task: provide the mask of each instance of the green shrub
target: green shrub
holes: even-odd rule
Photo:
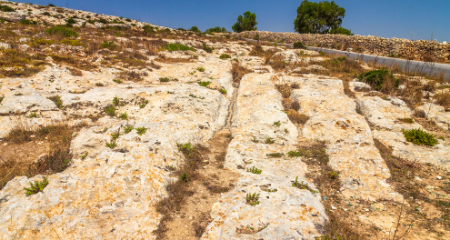
[[[131,22],[132,20],[128,18],[126,20],[127,22]]]
[[[205,70],[205,68],[201,67],[197,67],[197,70],[201,72],[204,72]]]
[[[20,22],[18,23],[25,25],[37,25],[38,23],[37,21],[29,20],[20,20]]]
[[[162,77],[158,79],[160,80],[158,81],[163,82],[168,82],[171,80],[167,77]]]
[[[58,95],[57,95],[50,97],[49,100],[53,101],[58,108],[61,109],[63,108],[63,103],[60,96]]]
[[[116,97],[114,97],[113,101],[113,105],[118,106],[120,104],[120,100]]]
[[[150,101],[146,100],[144,101],[140,104],[139,105],[140,108],[144,108],[149,102]]]
[[[0,97],[0,103],[3,101],[4,97]]]
[[[198,82],[199,85],[204,87],[208,88],[208,86],[212,83],[209,81],[202,81]]]
[[[4,5],[0,5],[0,11],[7,12],[13,12],[16,10],[10,7],[11,6]]]
[[[296,157],[300,157],[300,152],[290,151],[287,153],[290,158]]]
[[[185,181],[186,182],[188,178],[186,172],[187,171],[183,171],[183,172],[180,176],[180,180]]]
[[[110,50],[114,50],[117,46],[113,41],[108,41],[104,40],[102,44],[99,46],[102,48],[106,48]]]
[[[203,44],[203,50],[209,53],[212,53],[214,49],[214,48],[207,46],[204,42]]]
[[[265,155],[271,158],[281,158],[283,155],[283,153],[270,153],[268,154]]]
[[[123,82],[119,79],[114,79],[111,81],[118,83],[119,84]]]
[[[227,32],[226,28],[217,26],[217,27],[207,29],[205,32],[210,34],[215,32],[218,33],[225,33]]]
[[[231,56],[227,54],[221,54],[219,58],[223,60],[230,58],[231,58]]]
[[[142,135],[145,134],[147,129],[144,127],[138,127],[140,128],[136,128],[136,130],[138,135]]]
[[[398,118],[399,121],[406,123],[413,124],[414,122],[415,121],[411,118]]]
[[[32,182],[28,182],[30,183],[30,188],[24,188],[25,192],[26,190],[26,195],[31,196],[29,195],[35,194],[39,192],[42,192],[45,187],[49,184],[47,177],[44,177],[42,181],[34,181],[34,185]]]
[[[249,204],[253,206],[258,205],[260,203],[259,198],[260,194],[255,193],[251,194],[253,193],[247,193],[246,198],[246,202]]]
[[[267,137],[264,142],[266,144],[271,144],[275,143],[275,140],[270,137]]]
[[[59,26],[55,26],[50,28],[49,28],[45,30],[46,33],[51,35],[60,34],[66,37],[78,37],[78,33],[72,30],[65,28],[67,27]]]
[[[30,118],[37,118],[40,116],[35,112],[34,112],[30,113],[31,114],[27,117]]]
[[[302,42],[295,42],[293,45],[294,49],[306,49],[306,48]]]
[[[223,88],[222,87],[219,91],[221,92],[219,93],[226,94],[227,94],[227,90]]]
[[[261,174],[262,170],[259,169],[254,166],[251,168],[247,168],[247,172],[250,172],[254,174]]]
[[[70,18],[66,20],[68,26],[73,26],[71,25],[76,24],[76,21],[72,18]]]
[[[106,108],[105,111],[108,115],[112,117],[116,115],[115,114],[116,108],[114,106],[110,106]]]
[[[116,142],[112,141],[114,142],[106,143],[106,147],[108,147],[112,149],[113,149],[117,146]]]
[[[125,133],[129,133],[135,128],[133,126],[126,126],[125,125],[124,130]]]
[[[420,129],[414,129],[408,130],[402,129],[402,133],[403,133],[407,141],[419,145],[433,146],[437,144],[438,144],[438,140],[432,135]]]
[[[111,134],[111,139],[114,140],[118,139],[120,135],[120,133],[119,132],[115,132]]]
[[[165,48],[166,49],[169,51],[186,51],[190,50],[195,51],[195,49],[191,47],[181,44],[174,43],[176,44],[174,44],[170,43],[166,45]]]
[[[125,112],[126,113],[121,113],[120,117],[122,120],[126,120],[128,117],[127,113]]]
[[[367,83],[373,88],[378,91],[382,89],[385,80],[390,80],[395,88],[399,88],[398,87],[400,83],[400,79],[396,79],[390,71],[386,69],[382,69],[380,70],[375,70],[360,74],[358,77],[359,81]]]
[[[274,122],[274,125],[280,127],[281,125],[280,121],[276,121],[278,122]]]

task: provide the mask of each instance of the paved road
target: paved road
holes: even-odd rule
[[[419,61],[408,61],[404,59],[393,58],[387,57],[356,53],[330,49],[316,47],[312,47],[308,46],[307,49],[317,51],[322,51],[334,55],[342,55],[346,56],[351,59],[358,59],[362,60],[367,63],[376,61],[377,65],[388,66],[393,66],[397,65],[406,72],[410,71],[414,72],[418,74],[423,74],[428,76],[438,74],[445,74],[445,79],[450,81],[450,64],[434,63],[430,63]],[[290,47],[294,46],[290,44],[278,44],[283,45]],[[256,42],[255,40],[251,39],[244,39],[248,41]]]

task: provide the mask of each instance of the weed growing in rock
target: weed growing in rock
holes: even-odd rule
[[[171,80],[167,77],[162,77],[158,79],[160,80],[158,81],[163,82],[168,82]]]
[[[81,157],[80,155],[80,159],[83,160],[88,156],[88,152],[85,152]]]
[[[29,114],[28,117],[29,118],[37,118],[40,116],[36,113],[38,112],[33,112]]]
[[[283,154],[281,153],[270,153],[265,155],[271,158],[279,158],[283,156]]]
[[[274,125],[280,127],[281,125],[280,121],[276,121],[278,122],[274,122]]]
[[[203,44],[203,50],[207,52],[208,53],[212,53],[214,49],[215,48],[210,47],[204,43]]]
[[[112,106],[107,107],[105,110],[105,111],[108,115],[112,117],[116,115],[115,114],[116,108],[115,107],[111,105]]]
[[[142,127],[138,127],[140,128],[136,128],[136,130],[138,135],[142,135],[146,133],[147,129],[148,128]]]
[[[414,122],[415,121],[411,118],[399,118],[396,120],[398,120],[405,123],[413,124]]]
[[[133,126],[125,126],[124,129],[124,131],[126,134],[131,132],[134,128]]]
[[[141,109],[145,107],[149,102],[148,100],[144,100],[143,102],[139,104],[139,106]]]
[[[52,101],[53,101],[58,108],[61,109],[63,108],[63,103],[60,96],[58,95],[54,96],[53,96],[48,99]]]
[[[227,90],[223,88],[222,87],[219,91],[221,92],[219,93],[226,94],[227,94]],[[0,100],[0,102],[1,102],[1,101]]]
[[[275,140],[270,137],[266,137],[265,141],[263,142],[266,144],[271,144],[275,143]]]
[[[101,43],[100,48],[106,48],[110,50],[115,50],[117,46],[113,41],[108,41],[104,40],[102,44]]]
[[[44,177],[42,181],[34,181],[34,183],[30,182],[30,188],[24,188],[25,192],[26,190],[26,195],[29,196],[35,194],[39,192],[42,192],[45,187],[49,184],[47,177]]]
[[[46,33],[50,35],[62,35],[65,37],[78,37],[78,33],[65,27],[61,26],[55,26],[50,28],[49,28],[45,30]]]
[[[120,119],[125,120],[129,117],[128,116],[126,112],[125,113],[121,113],[119,117]]]
[[[390,92],[394,88],[398,88],[398,87],[400,83],[400,79],[395,78],[393,74],[386,69],[382,69],[380,70],[375,70],[360,74],[358,77],[359,81],[364,82],[368,84],[373,88],[378,91],[385,89],[386,91],[383,92]]]
[[[318,193],[320,192],[313,189],[310,188],[306,182],[305,184],[302,180],[301,184],[299,181],[298,183],[298,175],[292,185],[294,187],[296,187],[302,189],[308,190],[312,193],[315,194],[313,193]]]
[[[114,97],[113,102],[114,107],[115,106],[119,106],[120,102],[120,100],[116,97]]]
[[[290,132],[289,131],[288,129],[284,129],[284,131],[286,134]]]
[[[205,70],[205,68],[201,67],[197,67],[197,70],[200,72],[204,72]]]
[[[219,58],[223,60],[225,60],[229,58],[231,58],[231,56],[227,54],[221,54]]]
[[[247,172],[250,172],[254,174],[261,174],[262,170],[259,169],[254,166],[251,168],[247,168]]]
[[[438,144],[438,140],[432,135],[420,129],[414,129],[408,130],[402,129],[402,133],[403,133],[407,141],[419,145],[433,146],[437,144]]]
[[[0,97],[0,103],[3,101],[4,97]]]
[[[111,139],[114,140],[118,139],[120,135],[120,133],[118,132],[113,133],[111,135]]]
[[[113,149],[117,146],[116,142],[112,141],[114,142],[106,143],[106,147],[108,147],[112,149]]]
[[[99,83],[94,84],[98,87],[103,87],[105,85],[101,83]]]
[[[205,99],[204,97],[199,97],[193,94],[190,94],[189,96],[194,98]]]
[[[291,158],[296,157],[300,157],[300,152],[292,151],[290,151],[286,154]]]
[[[247,193],[246,198],[246,202],[251,205],[254,206],[259,204],[260,203],[259,198],[260,194],[258,193]]]
[[[328,174],[329,178],[333,180],[337,180],[339,179],[339,175],[338,172],[333,171],[329,171]]]
[[[116,83],[121,84],[122,83],[121,79],[113,79],[112,81]]]
[[[209,81],[201,81],[197,83],[199,84],[199,85],[204,87],[209,88],[208,86],[212,83]]]

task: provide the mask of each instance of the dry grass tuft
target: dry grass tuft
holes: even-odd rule
[[[69,70],[71,74],[71,75],[76,76],[81,76],[83,75],[81,70],[73,68],[69,68]]]
[[[251,72],[251,71],[246,68],[242,66],[237,62],[233,62],[232,65],[231,72],[233,81],[233,85],[235,85],[239,86],[241,80],[244,75]]]
[[[296,124],[305,124],[310,118],[309,116],[302,113],[300,113],[294,110],[290,110],[288,114],[288,119],[289,117],[290,121]]]
[[[442,106],[446,109],[449,109],[450,107],[450,92],[446,92],[448,93],[444,93],[436,94],[435,97],[436,103]]]

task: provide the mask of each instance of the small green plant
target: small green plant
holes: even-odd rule
[[[140,128],[136,128],[136,130],[138,135],[142,135],[146,133],[147,129],[144,127],[138,127]]]
[[[438,140],[432,135],[420,129],[412,129],[408,130],[402,129],[402,133],[403,133],[407,141],[419,145],[433,146],[437,144],[438,144]]]
[[[223,60],[230,58],[231,58],[231,56],[227,54],[221,54],[219,58]]]
[[[131,132],[134,128],[133,126],[125,126],[124,129],[124,131],[126,134]]]
[[[298,176],[297,176],[293,184],[292,185],[293,187],[297,187],[297,188],[309,190],[312,193],[319,193],[319,191],[316,191],[310,188],[306,182],[305,184],[302,180],[301,184],[299,181],[298,183]]]
[[[270,153],[268,154],[265,155],[271,158],[279,158],[283,156],[283,153]]]
[[[296,157],[300,157],[300,152],[290,151],[286,154],[291,158]]]
[[[263,191],[271,193],[272,192],[277,192],[277,189],[272,189],[269,188],[265,189],[260,189]]]
[[[95,85],[99,87],[103,87],[105,85],[101,83],[96,83]]]
[[[186,171],[183,171],[181,175],[180,176],[180,180],[185,181],[183,182],[187,182],[188,178]]]
[[[246,202],[251,205],[254,206],[259,204],[260,203],[259,198],[260,194],[258,193],[247,193],[246,198]]]
[[[50,35],[53,35],[58,34],[62,35],[66,37],[78,37],[78,33],[65,27],[61,26],[55,26],[50,28],[49,28],[45,30],[46,33]]]
[[[266,137],[265,141],[263,142],[266,144],[271,144],[275,143],[275,140],[270,137]]]
[[[113,141],[109,143],[106,143],[106,147],[108,147],[112,149],[113,149],[117,146],[116,142]]]
[[[119,118],[123,120],[125,120],[129,117],[128,116],[126,112],[125,113],[121,113]]]
[[[258,141],[255,137],[252,137],[251,141],[255,143],[259,143],[259,139]]]
[[[145,100],[139,104],[139,106],[141,109],[145,107],[149,102],[148,100]]]
[[[42,192],[45,187],[49,184],[47,177],[44,177],[42,181],[34,181],[34,183],[30,182],[30,188],[24,188],[25,192],[26,190],[26,195],[29,196],[35,194],[39,192]]]
[[[288,129],[284,129],[284,131],[286,134],[290,132],[289,131]]]
[[[198,82],[199,85],[204,87],[208,88],[208,86],[212,83],[209,81],[202,81]]]
[[[122,80],[120,79],[113,79],[112,81],[116,83],[121,84],[122,82]]]
[[[29,114],[28,117],[29,118],[37,118],[40,116],[36,113],[38,112],[33,112]]]
[[[196,72],[197,71],[193,71],[188,73],[191,75],[194,75]]]
[[[160,80],[158,81],[163,82],[168,82],[171,80],[167,77],[162,77],[158,79]]]
[[[280,121],[276,121],[278,122],[274,122],[274,125],[280,127],[281,125]]]
[[[221,94],[227,94],[227,90],[223,88],[222,88],[219,90]]]
[[[83,160],[88,156],[88,152],[85,152],[81,157],[80,156],[81,160]]]
[[[0,11],[7,12],[15,12],[15,9],[11,8],[10,6],[4,5],[0,5]]]
[[[111,134],[111,139],[114,140],[118,139],[120,135],[120,133],[119,132],[115,132]]]
[[[331,172],[328,172],[328,175],[330,179],[334,180],[338,180],[339,176],[338,172],[333,171],[329,171]]]
[[[399,121],[406,123],[413,124],[414,122],[415,121],[411,118],[398,118]]]
[[[63,108],[63,103],[60,96],[58,95],[54,96],[53,96],[48,99],[52,101],[53,101],[58,108],[61,109]]]
[[[120,100],[116,97],[114,97],[113,102],[114,107],[115,106],[119,106],[120,102]]]
[[[204,97],[199,97],[193,94],[190,94],[189,96],[194,98],[205,99]]]
[[[385,69],[381,69],[379,70],[375,70],[360,74],[358,77],[359,81],[367,83],[376,90],[378,91],[382,89],[384,82],[387,80],[391,81],[394,88],[398,87],[400,83],[400,79],[395,78],[394,76],[389,70]]]
[[[0,103],[3,101],[4,97],[0,97]]]
[[[201,72],[204,72],[205,70],[205,68],[201,67],[197,67],[197,70]]]
[[[262,170],[259,169],[254,166],[251,168],[247,168],[247,172],[250,172],[254,174],[261,174]]]
[[[115,106],[110,106],[106,108],[105,111],[108,115],[112,117],[115,116],[115,112],[116,110]]]
[[[441,136],[439,136],[438,139],[440,139],[444,141],[445,141],[445,138]]]

